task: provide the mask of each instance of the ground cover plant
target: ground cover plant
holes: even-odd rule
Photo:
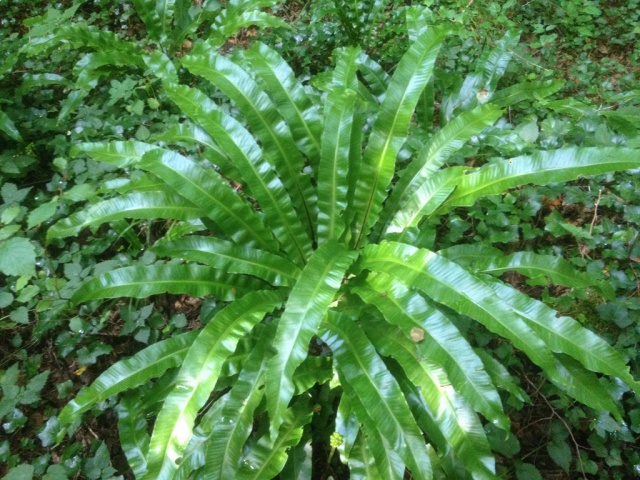
[[[1,372],[3,429],[12,436],[0,448],[14,478],[131,475],[119,458],[113,436],[116,415],[121,444],[134,472],[153,478],[155,469],[200,477],[207,457],[223,476],[237,468],[242,476],[296,478],[377,475],[401,476],[406,465],[418,479],[427,454],[434,476],[496,475],[532,478],[554,468],[577,474],[624,475],[639,461],[631,446],[637,426],[635,394],[623,382],[589,374],[582,365],[632,382],[624,358],[636,377],[637,235],[637,177],[618,173],[566,186],[553,182],[577,177],[570,164],[589,157],[593,173],[638,165],[631,147],[637,137],[630,110],[602,111],[578,104],[544,99],[561,87],[552,79],[497,89],[519,39],[511,32],[458,75],[446,75],[451,52],[441,50],[437,68],[431,64],[447,27],[425,45],[425,25],[435,23],[430,12],[409,9],[410,41],[421,40],[425,63],[412,65],[420,74],[387,58],[386,70],[356,48],[335,51],[336,67],[302,87],[274,50],[258,43],[246,52],[222,55],[233,43],[198,28],[194,33],[209,43],[178,41],[171,21],[136,47],[143,30],[134,26],[128,44],[83,25],[55,31],[55,14],[40,32],[91,55],[64,78],[29,77],[30,85],[53,85],[47,99],[54,122],[37,120],[56,136],[54,178],[33,200],[23,179],[51,143],[31,133],[19,105],[8,103],[7,139],[13,137],[11,155],[26,153],[14,171],[3,172],[3,217],[11,251],[25,250],[35,269],[18,273],[9,262],[3,272],[17,279],[16,288],[2,290],[6,327],[23,324],[12,339],[17,361]],[[470,284],[503,299],[480,301],[480,308],[522,301],[557,323],[554,312],[493,280],[496,275],[604,335],[622,355],[565,317],[558,328],[577,333],[603,353],[588,364],[583,350],[535,329],[534,334],[552,350],[529,359],[518,350],[523,338],[493,333],[495,317],[480,315],[464,292],[451,297],[445,277],[435,282],[383,270],[392,249],[436,267],[445,265]],[[455,201],[466,175],[483,179],[517,159],[534,166],[539,155],[558,160],[565,171],[552,177],[533,171],[469,201]],[[53,452],[21,464],[15,445],[25,457],[64,437],[56,414],[79,379],[88,384],[111,363],[109,352],[128,357],[146,343],[150,349],[112,368],[60,415],[63,425],[73,422],[68,439]],[[203,364],[198,353],[218,322],[231,319],[242,314],[230,339]],[[192,179],[195,187],[219,192],[232,217],[211,218],[202,198],[171,177]],[[58,358],[77,359],[66,378],[48,370],[52,355],[27,355],[41,339],[55,341]],[[129,290],[120,275],[149,279],[146,272],[166,275],[170,287],[148,281],[147,292]],[[363,401],[384,394],[381,406],[393,409],[400,426],[379,423],[381,411],[366,412]],[[361,359],[380,374],[364,383],[348,368]],[[357,168],[371,169],[372,158],[380,158],[386,181],[356,175]],[[294,145],[302,152],[290,167],[273,146]],[[296,315],[307,319],[298,337],[288,338],[283,329]],[[80,144],[69,158],[69,147],[82,139],[133,138],[141,141]],[[375,139],[394,138],[396,152],[386,156],[376,152]],[[189,319],[160,305],[195,305]],[[21,55],[49,54],[51,44],[38,54],[36,34]],[[475,365],[469,389],[460,378],[461,366]],[[390,449],[388,439],[409,438],[408,451]],[[150,22],[156,19],[152,3],[135,5]],[[374,214],[365,214],[362,191],[370,188]],[[164,364],[144,365],[158,351],[171,354]],[[49,231],[49,246],[44,250],[44,224],[68,216]],[[529,426],[539,425],[542,443],[530,444]],[[602,163],[610,149],[624,154],[607,167]],[[40,404],[49,408],[40,422],[29,416]],[[284,371],[282,390],[266,383]],[[91,417],[112,405],[115,411],[97,422]],[[188,426],[163,434],[161,422]],[[321,293],[316,304],[307,302],[311,285]],[[520,327],[529,332],[523,313],[511,313]],[[116,167],[98,160],[116,150]],[[445,422],[463,413],[471,426]],[[74,203],[88,199],[94,205],[76,213]],[[390,112],[399,113],[398,130],[389,127]],[[399,85],[411,93],[392,103]],[[537,185],[498,194],[529,180]],[[449,401],[449,410],[433,410],[439,399]],[[354,355],[340,341],[359,342]],[[100,278],[114,281],[106,291],[97,286]],[[567,385],[567,377],[579,380],[585,390]],[[99,424],[98,437],[108,443],[86,439]],[[427,348],[440,338],[445,346],[434,352]],[[589,274],[576,274],[562,256]],[[192,295],[154,295],[167,289]],[[308,182],[297,196],[292,182]],[[100,109],[102,125],[86,104]],[[201,292],[210,293],[199,315]],[[447,361],[447,345],[460,357]],[[151,438],[145,432],[159,413]],[[194,287],[184,279],[206,277]],[[233,217],[249,220],[235,229]],[[69,62],[59,54],[61,74]],[[133,292],[142,299],[117,300]],[[112,296],[108,303],[84,300]],[[300,199],[313,205],[308,216]],[[203,376],[193,380],[194,363]],[[195,434],[184,450],[190,428]],[[513,435],[504,435],[510,419]],[[96,276],[79,291],[82,280]],[[28,323],[36,327],[30,340]]]

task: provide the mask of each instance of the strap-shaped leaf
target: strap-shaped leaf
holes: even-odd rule
[[[482,167],[465,176],[455,192],[446,203],[447,206],[470,206],[479,198],[487,195],[501,193],[510,188],[529,183],[541,185],[572,180],[582,175],[594,175],[617,170],[627,170],[640,166],[640,157],[637,150],[625,148],[603,147],[572,147],[551,151],[539,151],[532,154],[495,162]]]
[[[302,223],[312,236],[312,224],[317,214],[315,193],[308,176],[303,174],[304,162],[287,125],[282,119],[275,105],[250,76],[249,74],[228,59],[214,52],[207,52],[207,54],[190,55],[183,58],[183,65],[196,75],[200,75],[219,88],[235,103],[242,112],[254,134],[262,144],[265,159],[272,164],[287,189]]]
[[[249,187],[251,194],[258,202],[265,213],[268,223],[274,234],[279,240],[284,250],[297,260],[296,264],[303,265],[312,252],[310,238],[298,217],[291,199],[284,186],[262,154],[261,150],[254,138],[239,122],[227,115],[210,99],[200,91],[183,86],[165,85],[165,89],[171,99],[188,115],[209,133],[229,158],[235,170],[225,173],[232,176],[236,171],[242,176],[236,180],[244,180]]]
[[[292,29],[290,25],[282,19],[270,13],[257,10],[263,7],[272,7],[275,1],[263,1],[252,0],[248,1],[236,1],[226,3],[227,7],[215,18],[215,22],[210,35],[208,43],[214,50],[223,45],[226,40],[237,33],[241,28],[245,27],[258,26],[264,28],[273,28]]]
[[[350,456],[350,452],[353,447],[360,430],[360,425],[354,413],[347,397],[342,394],[336,413],[335,428],[335,432],[342,436],[342,442],[337,447],[343,463],[347,462]]]
[[[160,256],[171,256],[202,263],[230,273],[252,275],[262,279],[275,286],[285,286],[294,284],[300,273],[300,269],[285,258],[271,253],[211,237],[190,236],[168,241],[160,241],[152,248],[153,252]]]
[[[336,431],[344,435],[344,444],[339,448],[344,461],[346,459],[350,469],[350,475],[357,478],[366,472],[373,473],[372,477],[365,478],[384,478],[401,480],[404,476],[405,470],[405,464],[384,438],[379,430],[370,428],[376,422],[369,418],[362,426],[360,418],[367,416],[367,407],[353,394],[342,394],[336,420]],[[362,440],[360,449],[356,448],[357,437]],[[350,391],[350,385],[346,385],[346,390]],[[353,402],[357,407],[351,407]]]
[[[193,296],[213,295],[218,301],[230,301],[254,288],[264,287],[261,281],[238,275],[227,274],[213,268],[197,265],[154,265],[150,266],[137,266],[125,267],[104,273],[82,285],[71,298],[74,305],[96,299],[125,297],[142,298],[157,294],[166,293],[187,294]]]
[[[560,90],[565,82],[559,80],[545,80],[522,83],[501,89],[494,94],[491,99],[491,103],[501,107],[511,106],[522,101],[529,100],[535,100],[543,98],[553,94]]]
[[[146,143],[135,141],[115,141],[108,142],[83,143],[73,146],[70,151],[71,156],[75,157],[81,154],[85,154],[96,160],[111,164],[121,168],[129,167],[139,162],[144,154],[158,147]]]
[[[501,110],[491,105],[484,105],[469,111],[464,112],[448,123],[440,130],[432,136],[428,143],[421,149],[416,158],[412,160],[402,172],[389,198],[385,204],[380,220],[382,227],[386,226],[394,214],[407,203],[410,198],[415,198],[415,193],[425,181],[432,177],[454,152],[458,151],[471,137],[478,134],[485,128],[493,124],[502,114]]]
[[[349,89],[354,91],[358,91],[358,80],[357,76],[358,68],[356,61],[360,56],[362,50],[358,47],[344,47],[336,50],[335,54],[336,58],[336,64],[331,76],[331,86],[341,89]]]
[[[229,393],[223,395],[214,402],[203,415],[198,426],[194,428],[191,439],[179,463],[179,467],[174,476],[174,480],[184,480],[194,478],[199,478],[191,472],[199,470],[205,465],[205,456],[211,432],[215,425],[219,423],[222,417],[222,411],[228,402]]]
[[[419,37],[409,50],[402,58],[391,80],[390,84],[375,121],[364,155],[355,192],[354,205],[356,212],[354,227],[354,243],[356,247],[362,245],[371,228],[377,219],[394,173],[396,156],[405,141],[409,124],[419,97],[431,74],[445,31],[438,28],[432,28]]]
[[[417,346],[414,342],[395,327],[379,321],[368,321],[365,328],[367,335],[380,353],[386,356],[392,356],[402,367],[410,380],[418,387],[428,407],[434,415],[436,424],[457,456],[473,476],[479,478],[498,478],[495,474],[495,460],[491,452],[482,424],[471,407],[456,391],[445,372],[439,364],[428,361],[416,361]]]
[[[325,105],[324,129],[322,136],[321,160],[318,172],[318,209],[317,236],[319,244],[330,239],[339,239],[346,227],[343,213],[347,206],[348,181],[349,159],[354,110],[356,95],[352,90],[336,89],[328,94]]]
[[[356,60],[358,68],[373,94],[377,98],[379,102],[382,102],[390,83],[390,77],[379,64],[372,59],[364,52],[361,52]]]
[[[617,421],[622,422],[623,418],[622,413],[620,409],[613,400],[611,388],[604,385],[594,373],[586,369],[577,361],[567,355],[560,354],[556,354],[555,357],[558,364],[558,370],[565,380],[562,384],[557,384],[557,386],[582,403],[596,410],[611,412]]]
[[[430,251],[394,242],[384,242],[379,245],[367,245],[361,259],[360,268],[389,273],[404,283],[420,290],[435,301],[443,304],[462,314],[472,317],[483,324],[491,331],[508,339],[519,349],[528,355],[531,360],[542,368],[552,380],[562,383],[562,379],[557,370],[556,361],[547,346],[531,327],[513,310],[509,304],[496,296],[493,290],[480,279],[456,264]]]
[[[501,363],[485,349],[476,347],[475,352],[481,358],[485,369],[491,378],[494,385],[500,389],[510,393],[519,400],[524,403],[530,402],[530,398],[526,393],[516,382],[516,377],[512,376],[505,366]]]
[[[285,298],[285,291],[257,291],[249,294],[225,307],[209,321],[189,350],[176,380],[177,384],[166,400],[156,420],[149,448],[148,467],[145,479],[169,478],[178,468],[176,461],[183,453],[189,441],[197,413],[206,402],[215,385],[225,359],[232,354],[239,340],[253,328],[268,313],[279,307]]]
[[[289,449],[297,445],[301,440],[304,426],[311,422],[312,416],[312,409],[307,400],[303,398],[284,412],[283,420],[276,437],[272,439],[268,432],[249,447],[247,452],[243,459],[241,467],[234,479],[243,480],[269,480],[277,476],[286,463]]]
[[[310,436],[308,433],[303,431],[303,436],[301,441],[294,447],[289,450],[287,462],[281,472],[281,478],[284,478],[294,480],[307,480],[312,478],[312,453],[313,455]]]
[[[347,269],[353,261],[354,253],[348,251],[341,245],[334,241],[329,241],[320,246],[309,260],[292,290],[279,324],[273,345],[277,352],[270,362],[266,375],[266,383],[267,403],[272,429],[277,429],[283,421],[284,412],[294,393],[293,374],[295,370],[307,356],[309,343],[312,336],[316,334],[321,321],[340,286]]]
[[[509,430],[509,419],[504,413],[500,398],[490,378],[484,369],[483,364],[459,330],[439,311],[427,303],[420,295],[389,275],[380,273],[368,275],[367,286],[353,289],[364,301],[377,307],[389,323],[400,326],[408,339],[412,331],[424,333],[424,340],[417,342],[415,346],[422,360],[429,363],[442,366],[445,370],[454,388],[463,395],[476,410],[505,430]]]
[[[189,145],[198,144],[206,148],[201,154],[214,165],[218,167],[227,177],[234,178],[239,181],[243,179],[238,172],[237,168],[229,158],[227,152],[222,150],[205,130],[199,126],[189,122],[174,125],[169,129],[157,134],[151,136],[149,141],[156,142],[163,142],[182,145],[184,143]],[[171,99],[170,86],[165,85],[165,90]]]
[[[149,171],[160,178],[184,198],[199,206],[222,230],[228,237],[240,244],[258,247],[268,251],[278,251],[278,246],[271,232],[263,224],[260,218],[247,202],[235,192],[223,178],[218,173],[211,169],[205,169],[189,159],[175,152],[158,149],[148,152],[139,163],[139,167]]]
[[[288,125],[299,149],[307,156],[311,165],[317,166],[320,155],[320,137],[322,130],[322,119],[318,105],[313,103],[296,77],[293,71],[282,57],[275,51],[263,43],[256,42],[251,49],[245,52],[245,56],[249,59],[251,65],[263,82],[267,92],[275,104]]]
[[[333,373],[331,359],[327,357],[308,356],[294,372],[293,381],[295,389],[295,395],[299,395],[305,393],[316,383],[321,385],[332,379]]]
[[[145,417],[145,412],[141,409],[140,393],[136,391],[123,397],[116,408],[118,416],[118,429],[120,442],[129,464],[134,474],[139,477],[143,475],[147,468],[146,458],[148,451],[149,441],[148,426]]]
[[[376,458],[370,448],[363,432],[360,431],[356,438],[348,460],[350,478],[354,480],[366,480],[376,478],[383,478],[378,471],[376,464]]]
[[[450,167],[435,174],[416,189],[415,189],[411,195],[395,213],[385,231],[385,235],[396,234],[400,234],[396,241],[402,241],[409,228],[417,226],[420,221],[424,217],[433,214],[449,197],[461,181],[464,174],[465,167]]]
[[[83,229],[89,226],[96,226],[104,223],[128,218],[137,219],[173,219],[186,221],[196,219],[205,216],[204,212],[193,204],[176,194],[164,192],[138,192],[119,196],[100,202],[59,221],[48,230],[47,235],[48,242],[54,238],[62,238],[75,235]]]
[[[349,396],[349,401],[359,419],[368,431],[379,431],[389,443],[392,450],[399,455],[411,471],[414,479],[432,479],[432,472],[425,442],[396,381],[386,368],[374,347],[361,329],[348,318],[330,311],[325,319],[327,331],[321,336],[331,349],[344,394]]]
[[[199,332],[194,331],[178,335],[154,344],[146,348],[132,357],[116,363],[99,376],[86,391],[67,404],[62,411],[59,417],[60,422],[66,425],[70,425],[80,417],[82,413],[88,410],[98,403],[126,390],[140,386],[152,378],[158,377],[170,369],[180,365]]]
[[[244,445],[252,430],[254,421],[253,414],[264,395],[264,374],[269,356],[268,347],[272,341],[275,330],[275,324],[271,324],[261,331],[260,339],[247,358],[237,381],[229,393],[227,402],[222,411],[220,420],[211,431],[206,449],[205,463],[208,477],[212,480],[218,479],[222,480],[236,478],[239,467]]]
[[[609,297],[616,295],[609,283],[603,282],[596,282],[591,275],[579,271],[569,262],[561,257],[537,254],[532,252],[516,252],[512,254],[506,255],[497,249],[483,245],[457,245],[440,251],[439,254],[459,264],[472,271],[478,271],[495,275],[499,275],[507,271],[516,271],[528,277],[537,283],[545,285],[548,279],[554,284],[572,287],[582,287],[597,286]]]
[[[625,360],[621,354],[604,340],[572,318],[564,316],[557,316],[557,312],[539,301],[519,292],[515,289],[497,282],[491,282],[491,288],[500,298],[509,304],[513,311],[523,318],[527,323],[546,344],[551,351],[568,355],[576,359],[589,370],[620,378],[637,392],[640,392],[640,383],[635,380],[631,374]]]
[[[167,38],[173,17],[175,4],[175,0],[133,0],[134,5],[138,13],[146,26],[147,32],[152,39],[158,42],[163,43]]]
[[[162,81],[175,82],[179,81],[176,67],[170,58],[161,50],[155,50],[149,55],[144,55],[142,58],[149,72]]]

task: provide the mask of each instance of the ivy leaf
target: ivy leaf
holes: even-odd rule
[[[0,110],[0,130],[7,134],[11,139],[18,141],[22,141],[22,138],[14,123],[11,119],[7,114]]]
[[[33,479],[34,471],[34,466],[26,464],[22,464],[12,469],[8,473],[4,478],[4,480],[29,480]]]
[[[12,238],[8,240],[0,243],[0,272],[7,276],[11,275],[15,276],[30,275],[35,275],[35,264],[36,258],[34,246],[25,238]]]

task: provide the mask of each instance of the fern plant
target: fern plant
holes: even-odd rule
[[[357,48],[342,49],[332,74],[316,79],[315,87],[303,86],[277,52],[260,43],[230,58],[203,44],[181,59],[182,66],[218,88],[235,106],[224,109],[200,90],[166,79],[162,90],[190,119],[148,143],[125,141],[80,144],[75,153],[144,173],[119,188],[119,193],[57,223],[48,232],[49,240],[77,234],[81,229],[116,220],[155,218],[172,220],[171,226],[151,251],[168,260],[130,266],[97,275],[78,290],[72,301],[76,304],[104,298],[143,297],[168,292],[215,298],[221,308],[201,312],[202,329],[173,336],[113,365],[64,409],[59,421],[68,426],[108,397],[126,392],[118,407],[121,443],[136,477],[147,479],[192,478],[255,479],[311,477],[311,447],[347,464],[352,478],[402,479],[407,469],[414,478],[496,478],[496,464],[484,430],[487,422],[508,432],[510,424],[499,395],[502,389],[521,395],[500,362],[488,352],[474,348],[460,326],[460,316],[472,318],[528,356],[553,383],[586,405],[622,416],[618,405],[597,375],[616,377],[640,393],[623,357],[603,340],[576,322],[500,281],[498,275],[507,270],[569,286],[590,284],[590,279],[559,258],[527,252],[505,255],[494,249],[463,246],[439,249],[433,233],[442,214],[525,183],[542,184],[640,166],[638,151],[626,148],[565,148],[491,160],[479,167],[446,164],[466,142],[496,122],[510,103],[553,93],[559,86],[555,82],[517,85],[501,91],[495,87],[509,60],[507,35],[456,92],[443,99],[440,126],[411,124],[418,102],[433,105],[433,90],[427,89],[446,28],[414,28],[412,45],[391,76]],[[196,144],[201,155],[184,155],[166,147],[171,144]],[[156,413],[152,436],[147,435],[147,415]]]

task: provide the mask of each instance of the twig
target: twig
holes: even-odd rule
[[[601,199],[602,189],[600,189],[596,201],[595,201],[593,218],[590,227],[589,231],[589,235],[591,236],[594,226],[597,220],[597,213],[599,204]]]
[[[573,434],[572,430],[566,422],[560,415],[546,397],[546,396],[541,393],[540,392],[540,396],[544,401],[550,409],[553,415],[557,417],[562,423],[565,427],[574,445],[576,452],[577,456],[577,460],[579,463],[581,472],[584,479],[587,480],[586,474],[580,453],[580,447]],[[531,387],[536,388],[535,384],[528,378],[524,376],[525,380],[529,383]]]

